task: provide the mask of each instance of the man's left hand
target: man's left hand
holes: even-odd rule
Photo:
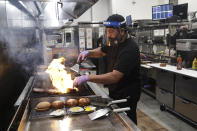
[[[73,82],[73,87],[75,87],[79,86],[88,81],[88,75],[84,75],[82,76],[76,77]]]

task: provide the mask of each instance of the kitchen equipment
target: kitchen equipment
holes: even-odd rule
[[[197,39],[177,39],[176,42],[176,50],[183,51],[188,51],[197,50]]]
[[[105,108],[103,109],[97,110],[97,111],[92,113],[88,115],[91,120],[94,120],[99,118],[108,114],[111,110],[110,108]],[[96,105],[100,106],[109,107],[110,105],[120,103],[127,102],[127,99],[122,99],[120,100],[116,100],[108,102],[107,104],[95,102],[91,102],[92,105]],[[113,109],[112,112],[121,112],[130,110],[130,108],[129,107],[125,108]]]
[[[113,111],[111,112],[120,112],[129,111],[130,109],[130,107],[125,107],[127,108],[120,108],[111,110],[110,108],[106,108],[98,110],[95,112],[88,114],[88,115],[90,119],[90,120],[94,120],[99,118],[103,116],[107,116],[109,113],[109,112]]]
[[[61,100],[65,102],[68,99],[74,98],[76,99],[80,98],[82,94],[78,94],[77,96],[72,93],[71,94],[57,95],[46,95],[46,97],[45,97],[39,93],[39,96],[35,96],[35,92],[34,95],[28,95],[28,99],[27,103],[25,99],[19,107],[9,127],[9,129],[17,130],[30,130],[34,131],[43,130],[51,131],[58,130],[94,130],[110,131],[119,130],[128,130],[129,127],[129,129],[134,131],[138,131],[139,130],[135,127],[130,119],[126,118],[124,113],[119,114],[111,112],[107,119],[103,119],[100,121],[94,121],[90,120],[87,114],[89,112],[83,113],[78,114],[80,115],[74,115],[70,114],[67,112],[67,108],[63,108],[64,111],[66,111],[64,115],[62,117],[58,116],[50,116],[48,115],[54,111],[54,109],[49,110],[49,112],[35,112],[34,108],[37,104],[38,103],[42,101],[47,101],[52,102],[56,100]],[[98,104],[102,102],[108,104],[111,100],[108,98],[102,98],[101,96],[93,95],[95,94],[91,94],[87,96],[86,97],[90,98],[91,102],[98,101]],[[87,91],[84,90],[86,93]],[[56,117],[54,118],[51,117]],[[54,125],[52,126],[49,125]]]
[[[192,68],[192,63],[197,54],[197,39],[177,39],[176,42],[176,48],[177,54],[180,54],[182,58],[183,66],[185,68]]]
[[[80,91],[74,91],[74,90],[70,92],[66,93],[57,93],[59,92],[55,93],[50,93],[46,90],[43,91],[45,92],[39,93],[35,92],[34,89],[34,88],[38,88],[36,86],[37,80],[34,80],[32,86],[31,93],[30,91],[29,96],[33,98],[46,97],[61,96],[88,96],[92,94],[93,93],[92,89],[87,85],[89,84],[83,84],[83,85],[78,87],[78,90]],[[49,89],[53,89],[51,86]],[[41,87],[39,88],[43,89],[43,87]]]
[[[76,63],[78,64],[76,64],[70,68],[71,70],[78,74],[79,74],[80,68],[80,64]]]
[[[127,102],[127,99],[121,99],[119,100],[109,101],[108,103],[104,103],[99,101],[93,101],[92,100],[91,105],[94,105],[102,107],[109,107],[110,105],[120,103]]]

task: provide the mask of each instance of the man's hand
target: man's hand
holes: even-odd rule
[[[146,59],[147,57],[145,54],[141,53],[140,54],[140,58],[142,59]]]
[[[77,60],[77,63],[81,63],[81,61],[85,61],[89,55],[91,53],[88,51],[84,51],[80,53]]]
[[[88,75],[84,75],[82,76],[76,77],[73,82],[73,87],[75,87],[79,86],[88,81]]]

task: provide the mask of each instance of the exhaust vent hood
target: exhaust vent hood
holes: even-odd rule
[[[15,0],[9,0],[9,2],[25,13],[35,21],[40,21],[42,26],[46,28],[54,27],[58,27],[65,26],[65,23],[71,19],[76,19],[80,16],[93,5],[99,0],[23,0],[19,1]]]

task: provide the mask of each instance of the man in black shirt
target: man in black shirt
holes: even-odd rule
[[[121,107],[126,107],[130,106],[131,110],[126,112],[129,117],[137,124],[136,111],[137,103],[140,97],[141,90],[140,89],[140,72],[139,74],[140,66],[140,53],[138,47],[134,41],[130,38],[128,36],[126,29],[125,18],[120,15],[116,14],[109,17],[104,23],[106,27],[107,37],[108,41],[108,46],[104,46],[90,51],[85,51],[80,54],[78,58],[78,62],[82,60],[82,61],[87,59],[87,57],[91,57],[98,58],[106,55],[107,59],[108,73],[99,75],[86,75],[75,78],[73,85],[76,86],[80,85],[88,81],[98,83],[107,84],[109,88],[109,96],[114,99],[118,99],[127,98],[128,102],[127,103],[117,104]]]

